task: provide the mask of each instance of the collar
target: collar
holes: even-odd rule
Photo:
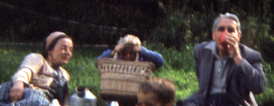
[[[217,52],[217,47],[215,42],[213,41],[212,41],[206,45],[205,48],[211,50],[213,55],[218,56],[219,56]]]

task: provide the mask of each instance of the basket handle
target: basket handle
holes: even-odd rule
[[[140,53],[136,52],[136,56],[135,61],[137,62],[139,58],[139,54]],[[116,51],[114,54],[114,59],[118,59],[117,58],[118,53]]]

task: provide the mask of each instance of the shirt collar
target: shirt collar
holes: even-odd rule
[[[213,55],[218,56],[216,43],[212,41],[213,42],[211,42],[205,46],[205,48],[211,50],[212,52],[212,54],[215,54]]]

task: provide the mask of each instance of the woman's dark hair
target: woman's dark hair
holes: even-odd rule
[[[68,38],[72,40],[72,38],[68,36],[64,35],[59,35],[61,36],[56,37],[49,45],[46,49],[47,42],[48,43],[46,39],[44,39],[43,44],[43,48],[42,55],[46,60],[48,56],[48,50],[52,50],[55,46],[58,41],[63,38]]]

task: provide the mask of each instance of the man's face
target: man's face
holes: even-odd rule
[[[68,62],[72,56],[73,45],[73,41],[72,43],[71,39],[67,38],[63,38],[58,41],[53,49],[53,50],[50,51],[49,55],[51,55],[52,60],[51,62],[52,64],[60,66],[68,63]]]
[[[158,98],[155,94],[156,93],[151,93],[153,92],[145,94],[142,92],[138,92],[137,94],[138,100],[138,104],[135,106],[165,106],[160,102],[162,101],[158,101],[157,97]]]
[[[218,50],[225,51],[227,51],[227,48],[223,46],[222,45],[220,41],[220,35],[222,34],[235,36],[239,38],[240,38],[241,33],[237,31],[237,25],[236,21],[233,20],[228,18],[222,18],[218,24],[217,25],[215,30],[213,31],[212,36],[213,40],[215,41],[218,48]]]

